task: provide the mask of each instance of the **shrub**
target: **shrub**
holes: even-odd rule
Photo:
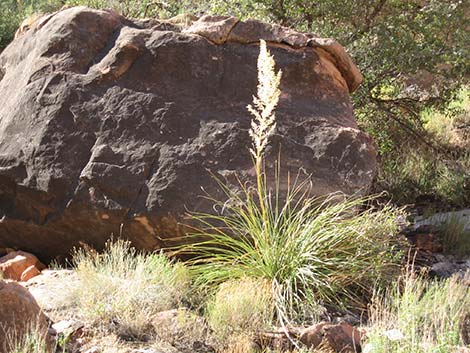
[[[450,160],[441,155],[428,151],[430,150],[408,148],[404,147],[397,155],[391,156],[382,159],[382,166],[379,172],[378,179],[378,187],[389,191],[394,201],[402,204],[416,202],[424,196],[430,201],[438,201],[447,205],[460,206],[466,206],[470,200],[470,179],[467,171],[470,166],[468,160],[469,156],[464,154],[461,158]]]
[[[270,327],[273,319],[273,301],[270,282],[262,279],[243,278],[235,280],[230,280],[221,284],[214,296],[207,305],[206,314],[210,326],[215,331],[216,335],[222,342],[228,340],[231,336],[243,333],[248,335],[263,329]]]
[[[13,39],[16,31],[24,19],[34,14],[51,12],[60,8],[63,4],[61,0],[25,0],[21,1],[17,0],[2,0],[0,3],[0,50],[7,46],[9,42]]]
[[[241,199],[234,205],[226,205],[226,215],[199,215],[195,217],[207,226],[192,236],[206,238],[184,249],[193,254],[192,262],[199,286],[218,285],[228,280],[247,277],[264,279],[271,282],[277,310],[282,319],[286,320],[296,316],[315,315],[320,301],[339,304],[347,298],[355,298],[377,280],[391,275],[400,254],[396,251],[398,242],[394,235],[397,229],[396,219],[401,212],[388,206],[379,211],[368,210],[357,214],[357,208],[363,203],[364,199],[352,199],[333,204],[331,198],[321,203],[314,199],[304,198],[295,203],[292,194],[278,210],[266,199],[267,221],[262,220],[262,211],[248,192],[245,200]],[[212,224],[224,224],[221,226],[212,226]]]
[[[172,263],[164,254],[146,254],[140,253],[130,246],[128,242],[121,240],[107,243],[105,251],[101,254],[88,250],[78,250],[73,257],[73,263],[79,280],[70,289],[70,295],[83,319],[104,330],[114,327],[115,331],[121,336],[130,339],[140,339],[149,333],[151,320],[155,314],[161,311],[176,307],[180,304],[188,288],[189,279],[186,268],[178,263]]]
[[[444,353],[457,351],[457,347],[465,345],[461,329],[470,312],[470,289],[464,284],[453,278],[442,281],[429,281],[421,276],[409,272],[403,276],[395,286],[381,295],[377,295],[374,299],[375,304],[371,308],[370,326],[367,341],[373,353]]]

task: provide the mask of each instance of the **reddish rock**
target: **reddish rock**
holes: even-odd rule
[[[278,43],[283,43],[297,48],[306,46],[310,37],[305,34],[297,32],[291,29],[275,24],[264,23],[257,20],[252,19],[236,24],[228,37],[229,41],[244,43],[251,43],[258,42],[260,38],[262,38],[269,42]]]
[[[246,108],[252,101],[258,82],[257,65],[260,38],[266,40],[276,62],[276,70],[282,70],[281,95],[276,112],[277,128],[266,152],[266,173],[268,186],[273,188],[276,162],[281,157],[281,184],[301,170],[312,186],[311,194],[320,195],[341,191],[347,194],[367,193],[376,172],[376,148],[371,138],[359,129],[353,113],[350,95],[361,81],[360,73],[342,46],[332,40],[257,21],[238,21],[231,17],[203,17],[183,32],[177,25],[124,18],[111,11],[74,7],[43,17],[32,23],[0,54],[0,118],[0,248],[14,247],[33,252],[45,262],[66,255],[81,242],[100,249],[111,235],[123,234],[139,249],[154,249],[174,245],[174,239],[183,234],[186,211],[213,212],[213,203],[200,196],[206,193],[223,202],[226,196],[213,176],[227,182],[229,188],[237,189],[241,184],[255,182],[249,148],[251,144],[249,133],[251,117]],[[280,191],[280,199],[286,196],[286,188]]]
[[[40,274],[42,272],[34,265],[32,265],[29,267],[24,271],[23,272],[21,276],[21,281],[24,282],[25,282],[36,276]]]
[[[203,16],[198,20],[194,22],[191,26],[183,31],[183,33],[191,33],[198,34],[208,39],[217,44],[223,44],[227,39],[234,26],[238,23],[238,19],[234,17],[220,16]]]
[[[14,282],[8,282],[0,280],[0,307],[1,311],[0,318],[0,353],[4,353],[8,352],[13,348],[7,346],[17,339],[19,339],[32,330],[43,336],[47,341],[47,320],[34,298],[29,291],[19,284]]]
[[[335,352],[339,352],[343,353],[350,352],[359,352],[361,348],[362,333],[356,328],[346,323],[334,324],[322,322],[304,329],[301,333],[299,340],[310,349],[320,347],[324,348],[327,347],[331,349]]]
[[[0,258],[0,271],[2,272],[5,279],[10,279],[18,281],[22,281],[23,273],[25,278],[31,278],[38,274],[45,267],[37,258],[37,257],[29,253],[22,251],[14,251]]]
[[[432,253],[441,252],[443,249],[442,243],[439,241],[439,237],[435,234],[426,232],[427,233],[417,233],[419,232],[407,236],[410,242],[418,249],[422,251],[426,251]]]

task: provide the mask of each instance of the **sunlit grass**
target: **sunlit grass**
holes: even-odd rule
[[[185,247],[184,251],[192,255],[191,269],[199,286],[217,286],[226,281],[248,277],[267,280],[271,282],[278,318],[287,320],[317,311],[319,302],[338,303],[358,298],[359,293],[366,291],[377,280],[391,275],[396,268],[400,253],[397,249],[399,241],[397,235],[397,219],[401,214],[400,210],[385,205],[381,210],[368,209],[360,212],[359,208],[367,199],[353,198],[340,201],[331,196],[325,200],[305,197],[300,187],[290,192],[286,201],[282,205],[277,198],[264,198],[267,221],[263,221],[262,211],[252,194],[247,189],[242,197],[232,194],[232,202],[226,203],[224,213],[220,215],[193,215],[205,227],[191,235],[195,239],[206,239]]]
[[[37,323],[32,322],[28,323],[24,323],[25,327],[24,332],[19,330],[7,331],[4,336],[5,342],[0,342],[4,347],[0,346],[0,351],[3,347],[3,351],[10,353],[51,353],[53,346],[47,336],[47,328]]]
[[[78,250],[73,257],[73,264],[78,278],[69,289],[69,297],[75,304],[80,316],[87,322],[94,326],[104,330],[114,329],[120,336],[130,339],[140,339],[149,333],[153,316],[161,311],[178,307],[186,294],[189,284],[189,278],[186,268],[181,264],[171,262],[164,254],[144,254],[131,247],[128,242],[120,240],[107,243],[104,253],[98,253],[92,250]]]
[[[206,316],[210,326],[214,331],[218,341],[223,345],[230,345],[235,337],[239,338],[240,335],[253,335],[258,332],[270,328],[273,321],[274,305],[271,288],[271,283],[262,279],[242,278],[227,281],[221,284],[213,296],[209,299],[206,309]]]
[[[397,284],[382,294],[378,294],[374,299],[375,303],[372,307],[367,342],[373,353],[442,353],[457,352],[457,348],[465,345],[462,329],[465,321],[470,313],[470,290],[468,286],[452,278],[444,281],[430,281],[409,271],[403,276]]]

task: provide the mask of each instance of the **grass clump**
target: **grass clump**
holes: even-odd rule
[[[196,257],[192,260],[197,277],[196,281],[203,286],[214,286],[229,280],[249,277],[270,281],[278,314],[286,321],[301,316],[315,316],[320,302],[339,304],[346,299],[357,298],[360,292],[370,287],[379,278],[384,278],[392,274],[400,254],[397,250],[396,221],[400,211],[389,207],[376,212],[369,210],[357,214],[357,209],[364,199],[353,199],[335,203],[330,199],[320,203],[316,199],[304,198],[294,202],[293,193],[282,206],[274,207],[270,200],[265,199],[266,221],[262,219],[262,211],[248,191],[245,198],[227,206],[225,215],[202,215],[197,218],[208,226],[194,236],[203,237],[207,240],[192,245],[189,249]],[[223,226],[211,226],[222,222]]]
[[[460,158],[450,159],[428,150],[411,148],[405,148],[399,153],[383,160],[381,169],[378,176],[378,185],[380,189],[388,190],[395,202],[403,204],[413,202],[417,202],[421,199],[429,201],[438,201],[445,204],[455,206],[466,206],[470,201],[470,178],[468,174],[470,155],[464,153]]]
[[[222,283],[212,299],[208,302],[206,314],[209,324],[216,334],[219,340],[226,341],[231,337],[238,334],[252,334],[257,331],[269,328],[272,322],[272,318],[274,305],[270,283],[266,280],[250,278],[242,278],[240,279],[232,280]]]
[[[278,101],[280,93],[278,86],[282,75],[274,70],[274,60],[267,49],[265,41],[261,41],[260,53],[258,61],[258,95],[254,99],[254,105],[247,107],[253,116],[250,134],[253,144],[251,152],[256,173],[256,186],[251,188],[241,184],[241,195],[220,183],[230,201],[220,204],[221,214],[192,214],[194,218],[202,224],[191,236],[197,241],[185,246],[184,251],[192,255],[192,270],[196,276],[196,283],[203,287],[217,288],[224,282],[249,278],[256,282],[269,282],[275,310],[278,322],[284,324],[298,318],[316,316],[321,302],[341,304],[350,299],[355,299],[375,281],[388,275],[397,259],[396,245],[397,218],[401,211],[388,206],[376,212],[371,210],[359,211],[370,198],[346,198],[340,195],[333,195],[322,200],[309,196],[309,186],[307,182],[287,182],[287,187],[280,187],[279,176],[274,191],[268,188],[264,171],[264,150],[275,128],[274,110]],[[286,195],[281,195],[281,190],[287,190]]]
[[[188,288],[189,280],[186,268],[181,264],[171,262],[164,254],[144,254],[131,247],[129,243],[122,240],[114,242],[108,242],[103,253],[80,249],[74,255],[73,262],[78,279],[72,288],[70,294],[84,320],[102,329],[107,330],[111,328],[124,338],[129,339],[145,339],[151,329],[151,320],[158,312],[178,307],[183,299]]]
[[[6,353],[49,353],[53,351],[52,346],[47,338],[47,330],[40,324],[30,323],[26,325],[24,332],[18,332],[17,330],[7,331],[5,335],[6,341],[1,343],[5,346],[1,347]]]
[[[465,346],[463,328],[470,312],[470,289],[464,284],[453,278],[442,281],[430,281],[421,276],[407,272],[391,290],[375,297],[374,304],[371,309],[370,326],[368,333],[367,344],[371,352],[378,353],[441,353],[456,352],[458,347]]]
[[[443,248],[444,252],[456,255],[467,255],[470,251],[470,229],[466,229],[466,225],[458,219],[454,217],[448,219],[443,221],[438,227],[438,232],[442,239]]]
[[[449,148],[458,149],[466,149],[470,148],[470,137],[469,133],[470,121],[470,88],[467,87],[460,90],[454,100],[448,104],[448,115],[432,109],[425,110],[422,114],[422,118],[424,121],[424,127],[440,144]]]

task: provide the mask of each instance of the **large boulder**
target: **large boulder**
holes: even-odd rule
[[[43,341],[45,345],[49,343],[47,318],[43,313],[32,295],[24,287],[17,283],[0,280],[0,353],[6,353],[14,351],[19,348],[14,346],[24,341],[27,336],[34,337]]]
[[[313,192],[319,195],[341,190],[346,193],[367,192],[376,168],[376,153],[373,141],[356,126],[349,95],[361,82],[361,75],[343,48],[335,41],[256,21],[241,22],[234,18],[207,16],[193,22],[189,18],[185,28],[179,21],[135,20],[126,19],[113,12],[76,7],[42,17],[21,32],[0,56],[0,247],[20,248],[35,253],[43,261],[67,254],[73,246],[85,243],[99,247],[112,235],[127,237],[139,248],[153,249],[166,245],[166,240],[180,234],[181,216],[187,211],[209,211],[212,205],[201,195],[222,196],[213,175],[236,184],[234,174],[243,180],[253,177],[248,130],[251,118],[246,109],[256,91],[259,39],[266,39],[279,69],[283,71],[281,86],[282,93],[277,111],[277,128],[267,155],[268,173],[280,151],[283,177],[301,172],[312,180]]]

